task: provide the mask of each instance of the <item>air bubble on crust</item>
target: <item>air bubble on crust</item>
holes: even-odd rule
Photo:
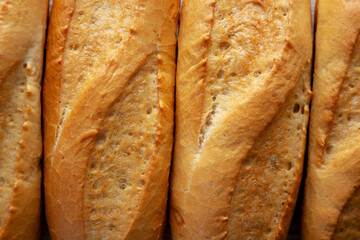
[[[225,74],[224,70],[222,69],[221,68],[217,74],[217,79],[220,80],[218,79],[223,79]]]
[[[152,109],[153,110],[151,105],[147,105],[146,111],[146,115],[147,113],[148,115],[152,113]]]
[[[127,179],[125,178],[120,178],[119,181],[119,185],[120,189],[125,189],[127,186]]]
[[[91,218],[97,217],[96,216],[96,211],[97,213],[96,209],[92,209],[94,208],[90,209],[89,213],[90,217]]]
[[[288,162],[287,165],[287,169],[288,171],[292,169],[292,162]]]
[[[101,178],[96,179],[93,183],[92,185],[93,189],[97,191],[103,189],[105,184],[105,181],[103,177],[99,177]]]
[[[96,137],[96,144],[101,146],[101,145],[105,144],[105,143],[107,139],[108,131],[104,130],[103,130],[99,132]]]
[[[77,44],[71,44],[69,47],[70,51],[71,50],[77,51],[80,47],[80,45],[76,43]]]
[[[95,157],[91,159],[90,165],[91,171],[96,171],[98,169],[99,165],[99,163]]]
[[[114,231],[115,229],[115,225],[113,224],[109,224],[107,228],[109,231]]]
[[[250,168],[252,165],[253,161],[255,157],[256,156],[250,156],[246,158],[244,162],[244,167],[246,168]]]
[[[139,186],[143,187],[145,184],[145,180],[141,178],[139,180]]]
[[[262,73],[261,71],[256,71],[254,74],[255,77],[260,77]]]
[[[225,51],[226,50],[231,46],[229,42],[225,41],[221,41],[223,42],[220,42],[219,47],[222,51]]]
[[[333,152],[334,148],[332,145],[328,145],[325,150],[326,154],[331,154]]]
[[[300,106],[297,102],[295,105],[294,103],[293,112],[294,113],[298,113],[300,110]]]

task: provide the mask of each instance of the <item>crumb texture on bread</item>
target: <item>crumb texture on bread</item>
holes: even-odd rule
[[[45,196],[47,217],[52,238],[57,239],[147,239],[160,239],[163,232],[172,144],[173,114],[173,96],[175,63],[176,30],[179,4],[178,0],[138,0],[116,1],[111,0],[71,1],[58,0],[54,2],[49,31],[49,51],[44,88],[45,170]],[[62,25],[55,25],[59,20]]]
[[[216,1],[213,13],[213,22],[208,52],[206,69],[207,73],[206,79],[207,83],[206,87],[209,95],[211,95],[211,102],[206,103],[207,114],[204,114],[205,119],[201,127],[199,137],[200,149],[211,130],[216,124],[217,119],[222,117],[223,113],[226,109],[229,101],[236,99],[240,100],[251,88],[253,84],[256,84],[256,80],[266,76],[271,70],[274,63],[273,59],[269,55],[275,56],[279,54],[282,49],[282,43],[285,39],[285,26],[286,4],[280,1],[276,1],[273,3],[252,1],[248,2],[244,1],[240,1],[233,3],[230,1]]]
[[[171,181],[170,220],[174,239],[234,239],[256,237],[264,237],[262,229],[275,238],[284,238],[287,232],[298,191],[302,170],[309,102],[311,94],[309,89],[311,56],[311,30],[310,1],[229,1],[225,0],[189,1],[184,0],[180,23],[176,97],[176,127],[174,157]],[[282,190],[270,201],[261,200],[255,201],[250,196],[267,196],[275,185]],[[292,137],[285,144],[277,141],[287,135],[288,128]],[[264,189],[264,193],[258,193],[260,184]],[[256,217],[261,214],[263,221],[258,221]],[[260,171],[263,178],[255,179]]]
[[[302,231],[303,239],[357,239],[360,233],[359,228],[359,213],[360,209],[359,200],[360,172],[360,150],[359,146],[360,136],[360,94],[360,70],[359,66],[360,58],[360,19],[359,15],[360,5],[358,1],[328,0],[318,1],[317,10],[317,22],[314,79],[314,98],[311,113],[310,128],[308,172],[305,187],[305,192]]]
[[[360,230],[359,232],[360,224],[360,220],[359,222],[360,216],[360,187],[357,187],[355,191],[350,198],[347,203],[344,207],[342,212],[339,218],[333,238],[335,240],[341,240],[360,239]]]
[[[89,240],[99,235],[106,239],[123,238],[129,229],[136,213],[144,188],[149,162],[155,146],[158,101],[156,81],[157,68],[155,55],[151,55],[145,65],[132,76],[119,99],[110,109],[97,135],[95,146],[90,155],[85,186],[84,199],[86,219],[85,225]]]
[[[68,106],[82,85],[99,74],[99,69],[104,68],[108,64],[108,60],[114,53],[125,36],[130,24],[131,15],[134,10],[134,1],[121,1],[115,5],[113,1],[97,1],[77,0],[75,4],[68,30],[65,48],[63,54],[63,60],[62,75],[64,79],[61,86],[60,105],[60,116],[64,117]]]
[[[306,135],[309,112],[310,90],[310,74],[311,66],[309,62],[306,67],[294,90],[289,95],[285,103],[270,124],[261,134],[258,141],[254,145],[244,163],[240,171],[231,203],[231,211],[229,219],[229,239],[278,239],[286,236],[292,214],[290,209],[294,209],[302,173],[304,152],[306,140]]]
[[[41,114],[40,99],[42,68],[48,2],[44,0],[37,0],[33,1],[27,0],[0,1],[0,239],[37,239],[40,232],[40,215],[41,177],[40,160],[42,153],[41,122]]]
[[[360,70],[359,66],[360,62],[360,39],[357,39],[356,43],[353,47],[353,51],[347,72],[344,76],[340,90],[337,97],[336,107],[333,118],[331,129],[327,137],[327,140],[325,146],[325,150],[322,161],[322,165],[325,167],[332,164],[335,161],[339,161],[339,156],[343,156],[349,154],[349,152],[356,150],[360,141]]]

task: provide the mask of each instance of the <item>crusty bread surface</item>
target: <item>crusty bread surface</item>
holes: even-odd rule
[[[41,89],[41,79],[43,68],[43,57],[48,6],[48,0],[14,0],[8,1],[0,0],[0,239],[38,239],[40,231],[41,177],[40,159],[42,154],[41,113],[40,95]]]
[[[310,79],[312,47],[310,1],[306,0],[272,1],[184,0],[180,20],[179,43],[176,88],[176,127],[174,156],[171,175],[170,220],[173,239],[285,239],[295,205],[302,174],[304,152],[311,94],[310,87]]]
[[[360,239],[360,102],[360,42],[359,38],[360,28],[360,2],[343,0],[318,0],[317,9],[314,79],[314,97],[311,111],[308,172],[305,187],[305,195],[303,211],[302,237],[306,240],[341,240]]]
[[[50,20],[43,99],[44,115],[45,180],[45,194],[46,214],[52,239],[160,239],[163,233],[166,208],[169,172],[173,139],[173,123],[176,33],[179,4],[179,0],[54,0]]]

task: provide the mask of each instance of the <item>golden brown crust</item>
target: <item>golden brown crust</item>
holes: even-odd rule
[[[308,175],[306,180],[302,234],[305,239],[339,239],[334,234],[339,223],[339,219],[348,219],[343,214],[346,203],[351,201],[354,196],[355,189],[360,185],[360,166],[358,142],[359,141],[357,112],[360,108],[356,99],[359,89],[358,79],[359,73],[357,65],[360,60],[360,43],[359,39],[360,25],[359,11],[360,5],[358,1],[329,0],[322,0],[317,3],[317,13],[316,50],[314,76],[314,98],[311,113],[309,148],[309,156]]]
[[[98,141],[97,134],[102,131],[102,125],[110,118],[109,113],[126,92],[130,82],[139,74],[152,56],[156,56],[157,66],[156,78],[146,78],[146,81],[152,81],[156,82],[157,107],[156,118],[152,120],[156,127],[156,131],[152,136],[155,140],[151,150],[145,147],[144,152],[151,152],[150,157],[147,161],[143,188],[140,193],[136,208],[131,216],[130,224],[123,225],[119,219],[128,212],[127,208],[116,210],[121,212],[113,221],[107,234],[114,230],[120,231],[118,236],[122,239],[159,239],[162,234],[166,205],[168,178],[172,142],[173,90],[174,80],[175,36],[179,1],[145,0],[127,1],[132,8],[125,10],[125,14],[132,14],[131,21],[124,31],[121,43],[116,47],[104,50],[103,55],[106,59],[101,60],[104,66],[97,68],[91,68],[87,71],[97,73],[78,83],[75,95],[64,93],[66,84],[72,84],[65,75],[61,75],[67,67],[59,56],[63,55],[66,50],[66,32],[77,28],[70,18],[71,13],[79,15],[77,7],[87,4],[97,3],[98,10],[106,1],[85,1],[68,2],[59,0],[54,2],[54,8],[51,18],[54,25],[50,25],[49,42],[50,53],[49,62],[57,58],[57,67],[48,66],[45,82],[44,104],[49,104],[47,112],[44,112],[45,136],[45,192],[47,217],[53,239],[92,239],[99,235],[90,234],[93,219],[88,219],[88,215],[91,211],[90,206],[100,207],[99,203],[91,204],[93,199],[84,197],[91,192],[91,186],[87,185],[86,179],[91,179],[89,173],[89,158]],[[56,25],[55,22],[61,21],[65,5],[69,10],[64,25]],[[139,116],[127,121],[147,121],[139,111]],[[63,43],[58,43],[55,35],[61,31]],[[64,99],[68,103],[62,107],[60,102],[63,94],[69,94]],[[127,179],[136,189],[135,179]],[[50,112],[51,103],[57,109]],[[54,99],[51,91],[58,91]],[[130,204],[133,199],[129,195],[127,200]],[[107,224],[100,218],[99,225]],[[140,148],[140,144],[134,143],[134,148]],[[95,227],[95,231],[108,231]],[[133,158],[134,163],[142,160]],[[88,17],[87,13],[82,13],[83,17]],[[114,158],[120,154],[115,152]],[[60,44],[62,49],[56,49]],[[59,124],[58,129],[53,128]],[[114,180],[109,184],[115,184]]]
[[[41,112],[40,99],[43,56],[48,5],[48,0],[25,1],[0,1],[0,112],[0,122],[1,126],[0,135],[0,206],[0,239],[38,239],[40,232],[41,177],[40,160],[42,153],[41,124]]]
[[[47,159],[51,158],[52,151],[56,136],[56,134],[60,119],[59,111],[61,79],[61,71],[63,59],[63,53],[65,46],[67,33],[72,15],[75,5],[75,0],[71,0],[67,1],[54,1],[52,7],[52,12],[49,23],[49,27],[47,40],[46,67],[43,89],[43,112],[44,134],[44,158],[45,162],[44,167],[44,182],[45,188],[48,181],[48,168]],[[54,230],[54,221],[56,218],[49,209],[50,205],[48,200],[49,196],[46,196],[45,201],[45,207],[50,235]],[[54,220],[48,220],[54,218]]]
[[[50,150],[54,144],[56,136],[56,133],[60,118],[59,113],[60,92],[62,67],[63,57],[63,53],[66,41],[67,33],[75,5],[76,0],[69,0],[65,1],[54,1],[52,7],[52,16],[49,21],[49,27],[47,39],[46,66],[45,76],[43,86],[44,89],[43,94],[43,118],[45,131],[44,132],[44,157],[47,158],[51,154]],[[47,80],[51,78],[51,82]]]
[[[333,239],[341,239],[345,240],[352,239],[359,239],[360,237],[360,233],[359,229],[360,227],[360,223],[358,219],[360,218],[360,187],[357,187],[357,188],[349,199],[348,202],[344,205],[343,210],[338,220],[335,232],[333,236]]]
[[[290,1],[286,3],[279,1],[239,1],[235,2],[217,1],[184,1],[180,24],[176,104],[176,128],[174,158],[171,181],[171,199],[170,220],[174,239],[236,239],[236,234],[229,229],[229,223],[232,212],[231,203],[241,167],[260,135],[274,118],[295,86],[304,70],[305,64],[309,64],[304,75],[309,75],[309,66],[311,55],[310,1]],[[305,127],[300,130],[302,144],[295,150],[299,152],[296,175],[293,179],[294,184],[289,192],[287,203],[281,213],[279,229],[275,229],[278,238],[285,238],[292,213],[301,176],[305,134]],[[227,24],[222,25],[223,29],[217,32],[216,23],[232,16]],[[308,104],[310,96],[306,89],[303,94],[305,98],[304,105]],[[274,22],[275,26],[269,24],[257,26],[255,22]],[[219,52],[211,50],[213,45],[218,46]],[[276,12],[267,21],[263,19]],[[302,121],[306,126],[306,113]],[[233,74],[237,77],[232,81]]]
[[[295,88],[288,96],[284,104],[272,121],[262,133],[249,153],[240,171],[232,199],[228,230],[230,235],[229,239],[245,239],[249,238],[258,239],[264,238],[271,239],[286,239],[287,234],[296,202],[298,192],[302,174],[303,166],[304,151],[306,142],[306,132],[309,113],[309,109],[308,105],[311,97],[310,86],[310,74],[311,66],[309,62]]]

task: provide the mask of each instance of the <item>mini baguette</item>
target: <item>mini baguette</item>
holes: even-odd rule
[[[54,0],[49,27],[47,63],[43,97],[45,142],[45,201],[47,218],[52,239],[161,239],[164,227],[170,163],[173,140],[173,123],[176,33],[179,4],[179,0],[126,0],[122,1],[104,0]]]
[[[345,240],[360,239],[360,102],[360,42],[359,38],[360,30],[360,1],[334,0],[318,0],[316,10],[317,18],[315,67],[314,72],[314,97],[311,110],[308,175],[306,180],[302,231],[303,239],[308,240]]]
[[[181,13],[176,88],[176,127],[174,157],[171,176],[170,221],[173,239],[286,239],[301,180],[309,110],[308,106],[311,97],[310,84],[311,59],[312,53],[310,0],[272,1],[184,0]]]
[[[41,114],[41,107],[40,98],[46,23],[47,22],[48,0],[14,0],[8,1],[0,0],[0,239],[23,239],[39,239],[40,229],[41,195],[41,174],[40,159],[42,155]]]

